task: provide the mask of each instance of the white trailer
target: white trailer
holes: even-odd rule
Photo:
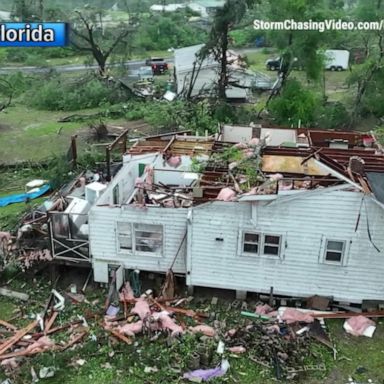
[[[349,62],[350,52],[346,50],[326,50],[325,53],[325,69],[334,71],[338,71],[347,70],[349,66]]]

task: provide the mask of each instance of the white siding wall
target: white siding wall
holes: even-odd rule
[[[132,206],[126,206],[122,207],[93,207],[90,212],[89,217],[89,229],[90,251],[93,259],[96,281],[105,282],[105,264],[121,264],[128,269],[135,269],[158,272],[165,272],[169,269],[184,235],[186,228],[187,209],[161,208],[140,208]],[[163,249],[162,256],[140,255],[133,255],[119,251],[117,235],[116,231],[117,227],[117,222],[152,224],[163,225]],[[186,241],[185,241],[173,268],[174,272],[181,273],[185,273]]]
[[[189,285],[205,286],[261,292],[268,292],[272,285],[275,293],[296,296],[308,296],[313,294],[334,296],[336,300],[359,302],[363,299],[384,299],[384,212],[369,197],[365,198],[371,234],[374,242],[382,252],[377,252],[368,239],[366,215],[363,207],[357,232],[355,230],[362,196],[360,193],[339,191],[301,198],[288,202],[267,206],[262,203],[255,203],[255,220],[252,220],[252,203],[230,203],[216,202],[197,207],[193,212],[190,237],[191,243],[189,248],[187,281]],[[239,231],[242,227],[269,234],[282,234],[281,258],[256,256],[246,257],[239,255]],[[326,238],[347,241],[346,258],[343,266],[324,264],[322,260]],[[223,237],[223,241],[215,240]]]

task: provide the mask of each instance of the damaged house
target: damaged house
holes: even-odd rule
[[[268,293],[272,287],[275,294],[302,297],[313,295],[331,296],[337,301],[360,303],[366,299],[383,299],[384,205],[384,156],[373,135],[353,132],[334,132],[304,129],[283,129],[254,126],[223,126],[215,137],[203,137],[175,135],[139,140],[125,153],[122,167],[89,209],[86,232],[95,281],[107,283],[109,279],[109,268],[119,266],[123,269],[162,272],[172,269],[175,273],[185,275],[187,286],[202,286],[254,292]]]
[[[197,58],[198,53],[205,46],[201,44],[174,50],[174,73],[177,91],[178,96],[186,94],[190,91],[191,96],[205,96],[213,94],[219,78],[219,72],[220,64],[213,56],[209,56],[201,61]],[[245,69],[240,56],[232,51],[228,51],[227,58],[228,56],[229,70],[229,84],[226,90],[227,99],[236,102],[243,102],[248,100],[251,95],[251,89],[270,89],[274,83],[271,78],[259,72],[255,72]]]

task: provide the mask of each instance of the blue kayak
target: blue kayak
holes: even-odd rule
[[[25,193],[17,194],[1,197],[0,198],[0,207],[3,207],[9,205],[9,204],[25,202],[28,198],[30,200],[35,199],[43,195],[48,191],[50,190],[50,184],[46,184],[41,187],[35,191],[30,193]]]

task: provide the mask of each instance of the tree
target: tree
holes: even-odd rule
[[[272,100],[270,104],[270,111],[278,123],[295,126],[303,125],[304,126],[308,126],[314,123],[316,106],[318,102],[313,92],[303,87],[297,79],[288,79],[286,85],[280,95]]]
[[[4,110],[8,107],[9,107],[12,101],[14,93],[14,88],[11,83],[7,80],[3,78],[0,78],[0,93],[5,99],[5,101],[1,101],[0,104],[0,112]]]
[[[350,124],[351,128],[355,124],[362,111],[365,99],[373,94],[373,101],[375,101],[375,94],[380,95],[383,91],[382,81],[384,72],[384,31],[366,31],[360,34],[364,35],[365,49],[364,48],[365,59],[365,63],[358,68],[352,71],[349,81],[349,85],[356,85],[356,92]],[[355,20],[374,21],[381,20],[384,16],[384,2],[381,0],[360,0],[356,8],[354,16]]]
[[[131,31],[127,26],[119,29],[116,34],[111,33],[107,36],[102,28],[98,25],[97,18],[100,12],[96,13],[94,12],[87,16],[78,11],[75,13],[77,14],[79,23],[74,24],[74,28],[71,29],[72,33],[71,42],[72,46],[79,51],[91,53],[93,57],[96,61],[99,67],[99,72],[101,76],[106,76],[106,65],[109,58],[118,45],[124,41]],[[104,47],[101,47],[100,42],[103,41]]]
[[[209,35],[208,40],[201,52],[202,59],[211,55],[219,62],[219,77],[217,87],[218,96],[220,100],[226,100],[226,89],[228,85],[228,81],[229,77],[228,72],[228,63],[229,33],[243,17],[246,13],[247,9],[254,4],[256,0],[227,0],[223,7],[217,10],[213,22]]]

